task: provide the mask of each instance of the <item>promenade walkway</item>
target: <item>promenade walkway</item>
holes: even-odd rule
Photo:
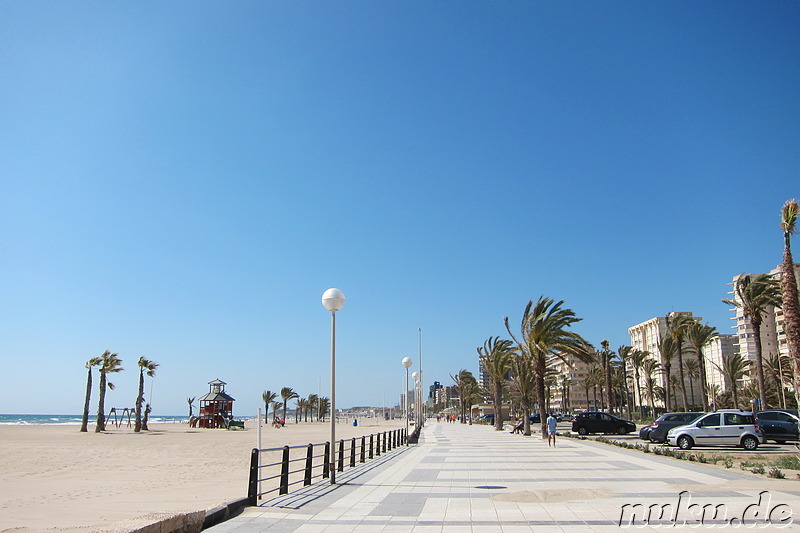
[[[640,511],[629,531],[662,531],[671,525],[686,528],[725,530],[752,524],[759,530],[800,530],[800,481],[763,479],[739,470],[730,470],[628,450],[590,441],[558,437],[557,447],[550,447],[538,434],[530,437],[498,432],[487,426],[439,423],[432,421],[425,427],[419,445],[406,447],[337,476],[338,486],[319,483],[285,496],[269,500],[210,530],[214,533],[297,532],[504,532],[619,531],[621,513],[627,526],[634,510]],[[659,522],[656,512],[646,521],[644,512],[650,504],[664,515]],[[701,518],[702,506],[708,504],[706,516]],[[772,525],[765,523],[771,512]]]

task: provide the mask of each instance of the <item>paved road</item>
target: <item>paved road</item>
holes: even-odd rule
[[[747,473],[655,456],[585,440],[558,438],[557,447],[551,447],[538,436],[526,437],[497,431],[487,426],[438,423],[434,421],[425,428],[419,445],[403,448],[336,476],[341,485],[333,486],[321,483],[245,510],[242,514],[211,529],[215,533],[294,532],[494,532],[619,531],[620,518],[630,531],[662,531],[666,525],[715,529],[752,524],[759,530],[800,530],[800,481],[762,479]],[[729,521],[744,518],[745,524]],[[645,513],[653,505],[649,520]],[[771,512],[772,524],[766,524]],[[663,510],[661,520],[655,515]]]

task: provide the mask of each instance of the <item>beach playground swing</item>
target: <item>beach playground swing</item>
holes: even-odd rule
[[[127,416],[127,427],[132,427],[131,417],[135,415],[135,408],[111,408],[111,409],[107,418],[110,422],[113,414],[113,424],[119,429]],[[120,410],[121,412],[120,417],[116,416]]]

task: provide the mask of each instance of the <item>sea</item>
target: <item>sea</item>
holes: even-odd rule
[[[80,425],[82,421],[82,415],[37,415],[27,414],[23,415],[15,414],[0,414],[0,425]],[[188,423],[188,416],[155,416],[151,415],[148,420],[148,423]],[[96,414],[91,414],[89,418],[89,424],[94,424],[96,418]]]

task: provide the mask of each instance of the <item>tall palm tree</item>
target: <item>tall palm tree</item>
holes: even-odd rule
[[[108,374],[120,372],[124,370],[121,365],[122,361],[117,354],[106,350],[101,356],[101,362],[99,370],[100,375],[99,394],[99,400],[96,427],[94,432],[101,432],[106,430],[105,423],[104,408],[106,389],[114,390],[114,385],[106,379]]]
[[[666,379],[663,379],[664,385],[664,401],[667,412],[672,409],[672,405],[674,402],[674,392],[671,388],[668,376],[671,376],[671,371],[672,361],[675,357],[677,353],[676,344],[675,340],[670,336],[664,336],[659,340],[657,345],[660,356],[660,363],[663,371],[661,372],[662,376],[666,376]]]
[[[593,385],[593,377],[591,373],[587,373],[587,374],[581,381],[581,385],[584,390],[586,398],[587,410],[588,410],[591,404],[590,403],[589,391]]]
[[[683,407],[684,411],[688,411],[688,401],[686,392],[682,352],[687,330],[695,320],[688,316],[672,312],[667,314],[666,319],[668,331],[668,335],[675,341],[675,344],[679,374],[679,387],[682,395]]]
[[[535,401],[536,385],[534,368],[532,358],[516,353],[512,359],[512,369],[511,373],[513,389],[519,401],[523,414],[523,434],[527,436],[531,435],[530,422],[531,412]]]
[[[656,380],[657,380],[662,371],[662,366],[655,358],[647,358],[643,361],[642,368],[642,376],[644,380],[645,388],[647,392],[651,414],[654,418],[656,416],[655,399]],[[666,404],[666,388],[665,391],[665,406]]]
[[[610,349],[610,345],[609,341],[605,339],[601,341],[601,350],[597,354],[603,368],[604,380],[604,385],[606,392],[606,411],[613,414],[614,403],[613,401],[611,369],[613,363],[613,359],[615,355]]]
[[[277,397],[277,393],[273,392],[269,390],[262,391],[262,400],[265,406],[265,418],[269,418],[269,414],[270,406]]]
[[[194,397],[190,397],[186,399],[189,407],[189,418],[191,419],[193,415],[193,404],[196,398]]]
[[[138,392],[135,409],[135,419],[134,432],[140,432],[142,428],[142,404],[144,401],[144,378],[145,374],[149,377],[154,377],[159,364],[146,358],[141,356],[137,364],[140,369],[139,384]]]
[[[695,352],[697,359],[702,403],[703,401],[703,410],[707,412],[709,410],[706,369],[703,348],[714,338],[718,335],[715,327],[695,321],[688,327],[686,334],[686,340]]]
[[[786,409],[787,405],[784,382],[788,379],[790,384],[793,376],[791,360],[789,356],[773,354],[764,359],[764,364],[765,374],[770,376],[778,391],[782,409]]]
[[[740,380],[749,375],[752,362],[746,359],[740,353],[723,354],[722,366],[713,363],[716,368],[721,372],[730,383],[734,402],[734,408],[739,409],[739,404],[738,389],[737,384]]]
[[[308,409],[309,407],[312,423],[314,418],[314,410],[319,408],[319,396],[316,394],[309,394],[308,399]]]
[[[605,403],[603,392],[604,382],[604,372],[601,366],[594,362],[589,369],[589,374],[591,378],[593,389],[593,401],[595,408],[600,404],[600,410]],[[598,387],[600,391],[600,402],[598,404],[597,395]]]
[[[772,307],[781,305],[781,295],[777,280],[768,274],[746,275],[742,274],[736,281],[734,285],[734,299],[722,299],[723,303],[741,308],[745,317],[748,318],[753,329],[756,354],[755,363],[761,410],[768,409],[764,376],[761,334],[761,326],[763,318]]]
[[[449,375],[454,382],[458,390],[461,422],[466,424],[466,405],[470,398],[474,393],[473,386],[477,386],[477,382],[473,375],[469,370],[462,369],[454,375]]]
[[[700,378],[699,364],[697,360],[688,359],[684,361],[684,371],[689,383],[690,393],[689,397],[690,399],[690,408],[694,408],[695,402],[694,389],[693,384],[696,379]]]
[[[565,375],[566,376],[562,376],[561,385],[562,409],[562,413],[568,413],[571,407],[570,403],[571,393],[571,388],[574,383],[572,379]]]
[[[303,413],[306,409],[307,399],[301,397],[296,399],[295,416],[296,423],[298,423],[301,418]]]
[[[94,357],[86,362],[85,366],[88,370],[87,378],[87,382],[84,407],[80,432],[88,432],[88,422],[90,401],[92,382],[92,367],[99,366],[102,362],[102,357]]]
[[[299,397],[298,393],[297,393],[290,387],[283,387],[280,392],[280,395],[283,400],[283,420],[287,419],[286,418],[286,412],[289,400],[294,399]]]
[[[587,362],[592,359],[592,350],[589,344],[578,334],[570,330],[571,326],[581,320],[571,309],[563,308],[563,302],[540,296],[536,304],[530,299],[523,313],[520,329],[520,338],[515,337],[510,328],[508,318],[504,316],[504,323],[509,334],[518,345],[521,356],[531,358],[536,384],[535,390],[538,397],[539,411],[542,423],[541,434],[543,438],[547,435],[546,423],[544,379],[548,362],[553,356],[567,363],[570,355]]]
[[[284,404],[281,402],[275,401],[271,401],[271,405],[273,412],[273,420],[278,418],[277,412]]]
[[[795,381],[794,386],[795,395],[798,405],[800,405],[800,305],[797,282],[794,270],[794,264],[791,249],[791,235],[796,233],[796,223],[800,209],[796,200],[790,199],[784,205],[781,212],[781,228],[784,234],[784,247],[780,285],[783,303],[784,331],[786,335],[788,347],[788,354],[793,364]]]
[[[493,400],[495,408],[495,416],[494,423],[496,431],[502,431],[503,427],[502,413],[503,395],[503,387],[506,380],[506,376],[509,372],[511,368],[511,360],[514,354],[513,343],[509,340],[501,339],[498,337],[491,337],[484,342],[483,347],[477,348],[481,364],[484,370],[490,375],[493,392]]]
[[[644,403],[641,391],[641,382],[640,380],[642,367],[645,361],[650,358],[650,352],[637,349],[634,349],[631,354],[631,364],[633,368],[636,393],[638,397],[638,404],[640,408],[639,416],[643,418],[644,416],[644,409],[643,411]]]
[[[327,415],[330,408],[330,399],[326,397],[320,397],[319,399],[318,416],[318,420],[324,420],[324,417]]]
[[[631,346],[623,345],[618,348],[616,356],[622,367],[622,394],[625,399],[625,403],[627,407],[627,418],[631,420],[631,405],[630,394],[628,387],[629,367],[631,366],[632,354],[634,349]],[[622,415],[622,408],[620,408],[620,415]]]

